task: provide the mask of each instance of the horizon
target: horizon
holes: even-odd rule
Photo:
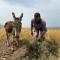
[[[47,27],[47,29],[60,29],[60,27]],[[32,27],[21,27],[24,29],[25,28],[26,29],[30,29]],[[3,28],[5,26],[1,24],[0,23],[0,28]]]

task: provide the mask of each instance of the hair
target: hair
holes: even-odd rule
[[[34,15],[34,17],[40,17],[40,13],[38,12],[37,11]]]

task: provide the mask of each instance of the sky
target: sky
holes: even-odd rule
[[[33,18],[34,18],[34,14],[35,12],[39,12],[41,14],[41,18],[46,21],[47,27],[60,27],[60,0],[0,0],[0,24],[3,24],[4,26],[5,22],[12,20],[13,20],[12,13],[13,12],[15,12],[15,14],[18,18],[23,11],[23,15],[24,14],[22,21],[22,27],[30,27],[32,17]]]

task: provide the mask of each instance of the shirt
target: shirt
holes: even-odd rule
[[[31,27],[34,27],[36,29],[34,30],[46,31],[47,31],[46,22],[41,19],[37,24],[34,18],[33,20],[32,18],[31,23]]]

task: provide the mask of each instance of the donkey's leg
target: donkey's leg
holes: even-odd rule
[[[17,50],[18,46],[18,40],[17,42],[18,38],[19,37],[15,36],[15,33],[13,36],[13,41],[12,46],[13,44],[13,49],[14,51]]]
[[[14,26],[13,31],[13,46],[18,47],[19,47],[19,35],[17,30]]]
[[[17,47],[19,47],[19,36],[16,36]]]
[[[19,48],[19,33],[17,29],[15,30],[15,34],[17,45]]]
[[[10,46],[9,39],[9,33],[6,33],[7,39],[7,46]]]

